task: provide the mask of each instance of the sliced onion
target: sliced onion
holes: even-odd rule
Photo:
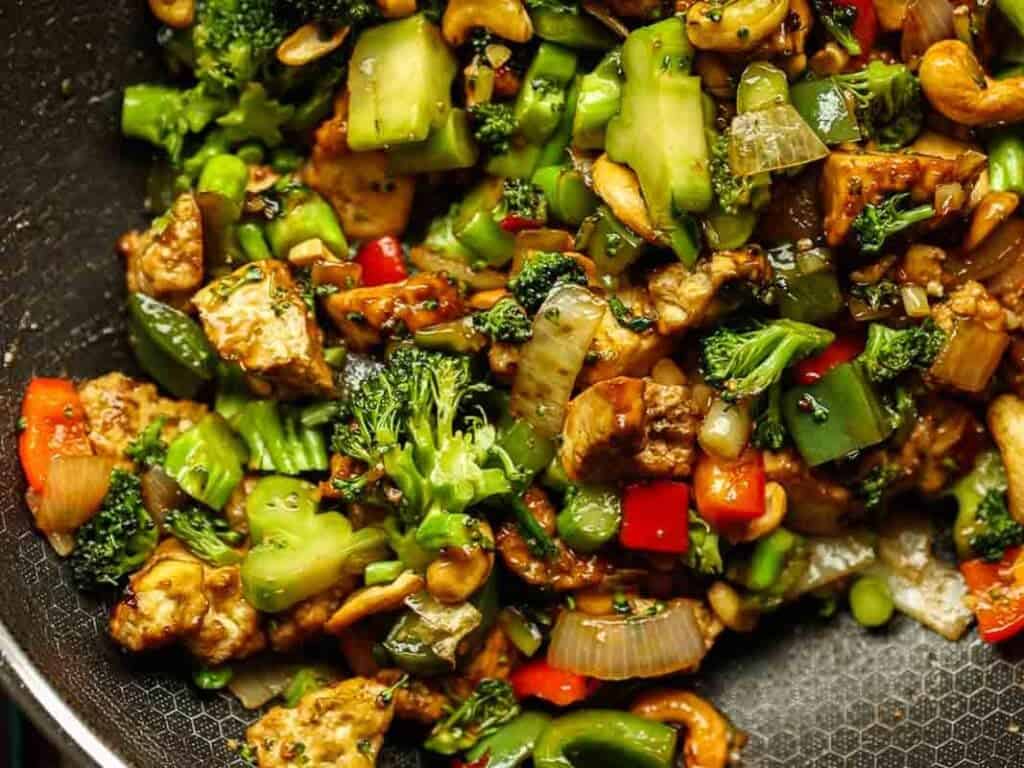
[[[826,157],[829,153],[827,147],[807,124],[792,105],[786,104],[738,115],[733,118],[729,151],[730,164],[736,176],[746,176],[804,165]]]
[[[690,601],[674,601],[659,612],[648,616],[613,616],[595,617],[576,611],[563,611],[553,631],[547,660],[553,667],[602,680],[623,680],[633,678],[648,678],[696,668],[706,652],[705,642]]]
[[[442,272],[476,290],[487,290],[505,287],[509,277],[501,272],[489,269],[475,271],[463,262],[447,258],[425,247],[417,247],[410,250],[410,260],[415,267],[424,272]]]
[[[1024,220],[1017,218],[1010,218],[998,227],[975,248],[966,254],[949,260],[947,267],[958,279],[984,281],[995,276],[1020,261],[1024,255]]]
[[[145,508],[156,523],[160,526],[169,511],[180,508],[187,501],[187,497],[174,479],[167,475],[161,467],[155,466],[145,472],[141,479],[141,491]]]
[[[425,591],[407,597],[404,604],[419,617],[423,625],[422,630],[416,634],[432,651],[438,657],[446,660],[454,666],[459,643],[481,624],[483,617],[479,610],[469,603],[454,605],[445,605]]]
[[[914,284],[906,284],[901,289],[901,294],[905,312],[909,317],[918,318],[926,317],[930,315],[930,307],[928,295],[926,289],[922,286]]]
[[[751,421],[746,403],[728,403],[719,398],[714,401],[703,421],[698,436],[700,446],[708,453],[729,460],[737,459],[748,442],[751,429]]]
[[[954,22],[952,5],[946,0],[910,0],[903,23],[901,45],[901,59],[915,67],[921,57],[930,46],[936,42],[954,37]]]
[[[246,709],[257,709],[281,694],[286,690],[297,672],[303,667],[299,664],[283,662],[275,659],[264,659],[251,662],[235,667],[228,688],[239,700]]]
[[[790,599],[823,588],[841,579],[861,571],[870,566],[876,559],[872,535],[866,532],[855,532],[845,536],[829,537],[815,537],[808,540],[808,566],[794,587],[786,596]]]
[[[997,368],[1010,341],[1010,336],[1006,332],[989,330],[980,323],[969,319],[961,319],[930,370],[930,374],[936,379],[964,392],[975,393],[983,391]]]
[[[554,437],[561,432],[568,402],[598,326],[607,308],[584,287],[576,285],[564,285],[553,290],[539,310],[534,321],[532,338],[522,348],[511,400],[512,412],[529,423],[544,437]]]
[[[110,457],[86,456],[58,456],[51,460],[43,495],[36,516],[36,524],[43,533],[70,533],[89,521],[99,509],[109,487],[111,473],[117,462]]]

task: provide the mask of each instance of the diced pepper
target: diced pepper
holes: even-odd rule
[[[33,378],[26,389],[21,411],[22,429],[19,439],[19,453],[21,464],[27,480],[32,489],[41,493],[44,489],[51,461],[56,456],[92,455],[92,449],[88,437],[88,426],[78,393],[73,382],[67,379],[45,378]]]
[[[221,154],[211,158],[204,166],[199,179],[197,189],[198,193],[211,192],[219,194],[239,206],[239,213],[245,200],[246,191],[249,181],[249,172],[245,162],[235,155]]]
[[[708,523],[717,528],[726,528],[751,521],[765,513],[765,473],[761,452],[748,451],[732,462],[706,454],[700,457],[694,475],[694,491],[698,512]]]
[[[542,644],[544,637],[536,623],[526,617],[517,607],[506,607],[499,613],[498,622],[508,638],[518,650],[528,657],[534,656]]]
[[[501,227],[494,214],[502,197],[502,183],[498,180],[492,180],[481,184],[467,195],[463,201],[453,227],[454,235],[458,241],[490,266],[501,267],[508,263],[514,254],[515,242],[513,235]]]
[[[856,19],[852,27],[851,31],[860,47],[860,57],[867,57],[872,50],[879,31],[877,16],[873,0],[833,0],[835,5],[852,7],[856,9]]]
[[[609,710],[585,710],[556,719],[543,733],[534,751],[533,758],[535,768],[569,768],[595,764],[633,768],[672,768],[678,737],[676,732],[671,726],[624,712]],[[600,762],[580,761],[572,758],[578,755],[601,755]]]
[[[789,103],[789,89],[786,73],[769,63],[758,61],[747,66],[741,76],[736,95],[736,108],[739,113],[750,112]]]
[[[187,494],[216,510],[221,510],[244,475],[243,464],[247,459],[247,451],[222,417],[216,414],[209,414],[196,425],[175,438],[168,448],[165,470],[175,480]]]
[[[202,330],[188,315],[145,294],[133,292],[128,300],[130,342],[142,368],[167,390],[176,396],[186,398],[194,396],[203,382],[213,378],[216,354]]]
[[[816,248],[806,251],[797,252],[789,245],[770,250],[768,256],[772,267],[779,311],[783,317],[807,323],[818,324],[836,315],[843,308],[843,301],[831,254],[827,249]],[[798,372],[801,365],[808,367],[808,376],[814,367],[803,360],[797,367]],[[804,379],[801,383],[812,383]]]
[[[393,236],[384,236],[375,240],[369,241],[361,246],[356,257],[356,261],[362,269],[362,281],[364,286],[372,286],[400,282],[408,277],[408,272],[406,266],[401,242]]]
[[[623,518],[620,533],[620,542],[624,548],[631,549],[682,554],[689,549],[689,522],[688,517],[690,489],[685,483],[664,480],[627,486],[623,498]]]
[[[810,466],[817,466],[826,462],[845,457],[882,441],[892,432],[894,426],[878,396],[860,365],[855,362],[845,362],[833,368],[817,382],[809,385],[798,385],[783,394],[783,412],[788,430],[800,453]]]
[[[533,174],[532,183],[542,190],[548,203],[548,209],[551,216],[558,221],[574,227],[580,226],[586,217],[594,213],[600,201],[586,184],[581,173],[570,166],[555,165],[540,168]]]
[[[1001,562],[989,563],[980,559],[971,560],[961,563],[960,570],[973,596],[972,608],[977,618],[981,639],[989,643],[1000,643],[1024,632],[1024,547],[1007,550]]]
[[[542,699],[557,706],[566,707],[583,700],[593,691],[593,682],[584,676],[554,668],[545,659],[537,659],[521,666],[514,671],[509,679],[518,699],[534,697]]]
[[[618,275],[630,267],[646,250],[646,244],[644,240],[621,223],[607,206],[601,204],[595,212],[583,222],[577,240],[576,247],[585,251],[594,262],[600,275]]]
[[[854,336],[839,336],[831,344],[818,354],[807,358],[794,365],[794,380],[800,384],[812,384],[820,380],[838,365],[852,361],[864,351],[864,339]]]
[[[535,745],[552,720],[549,715],[539,712],[524,712],[491,735],[478,742],[467,754],[467,759],[473,761],[465,768],[516,768],[524,764],[532,755]]]
[[[861,135],[858,120],[843,91],[835,81],[830,78],[806,81],[795,84],[789,91],[793,105],[801,116],[825,144],[834,145],[849,141],[860,141]]]
[[[528,143],[538,145],[548,140],[558,127],[566,108],[567,91],[576,73],[577,62],[576,55],[565,48],[549,43],[541,43],[525,77],[514,107],[514,113],[521,135]]]
[[[505,231],[513,234],[528,230],[541,228],[544,223],[540,221],[523,217],[515,214],[508,214],[501,220],[500,225],[501,229]]]

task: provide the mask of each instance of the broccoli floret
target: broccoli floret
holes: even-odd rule
[[[782,416],[781,403],[782,388],[780,382],[776,382],[759,399],[751,440],[754,446],[761,449],[775,451],[780,450],[786,442],[787,433]]]
[[[471,748],[481,739],[489,735],[518,715],[520,708],[510,684],[502,680],[486,679],[479,683],[476,689],[445,719],[437,723],[424,743],[425,748],[442,755],[452,755]]]
[[[522,306],[531,314],[535,313],[555,286],[565,284],[587,285],[587,276],[583,267],[568,254],[555,252],[540,252],[526,262],[522,269],[509,283],[509,289]]]
[[[982,497],[977,507],[973,533],[970,538],[970,547],[981,558],[994,562],[1002,559],[1006,549],[1024,544],[1024,527],[1011,517],[1007,505],[1005,492],[991,489]]]
[[[720,208],[726,213],[735,215],[743,208],[751,206],[757,209],[767,203],[770,192],[770,175],[766,173],[741,177],[734,175],[729,159],[729,150],[730,136],[727,130],[717,137],[710,145],[710,165],[713,189]]]
[[[882,149],[897,149],[911,142],[920,132],[923,122],[922,94],[918,79],[902,64],[887,64],[875,59],[864,68],[856,72],[835,76],[835,81],[852,99],[856,106],[857,117],[863,138],[874,138]]]
[[[958,555],[962,559],[969,559],[974,553],[974,540],[977,534],[983,532],[984,528],[979,518],[982,503],[989,495],[1002,500],[1008,488],[1007,476],[1000,454],[995,450],[986,450],[978,456],[971,471],[959,479],[948,493],[954,497],[957,503],[958,511],[953,530],[953,536]],[[988,514],[993,518],[998,517],[990,507]]]
[[[257,140],[269,147],[276,147],[283,141],[281,128],[294,114],[294,107],[284,105],[277,101],[269,98],[263,85],[256,83],[249,83],[244,89],[237,104],[231,111],[219,118],[217,122],[224,130],[226,139],[232,146],[253,139]]]
[[[850,287],[849,292],[850,297],[859,301],[864,304],[865,308],[874,313],[893,308],[902,303],[902,296],[899,286],[891,280],[884,279],[875,283],[867,284],[855,284]]]
[[[724,565],[720,547],[720,539],[707,522],[691,509],[689,515],[689,540],[690,544],[684,560],[687,566],[698,573],[710,576],[720,575],[724,569]]]
[[[291,30],[287,15],[276,0],[202,0],[197,6],[197,19],[193,34],[195,53],[196,75],[200,80],[228,88],[237,88],[255,79],[260,69],[269,59],[271,54]]]
[[[93,590],[119,586],[122,579],[140,567],[155,548],[158,538],[157,528],[144,507],[139,478],[130,472],[115,469],[111,475],[109,489],[97,514],[76,532],[75,547],[70,557],[71,573],[76,584],[80,589]]]
[[[945,344],[946,334],[929,318],[919,325],[900,330],[891,328],[879,323],[873,323],[870,327],[865,350],[858,358],[871,380],[877,383],[892,380],[912,369],[925,369],[930,366]]]
[[[197,506],[190,506],[183,509],[173,510],[168,514],[164,522],[166,530],[185,545],[195,556],[217,567],[221,567],[238,563],[243,557],[231,547],[238,545],[243,537],[236,532],[232,531],[224,519],[215,517],[210,513]]]
[[[282,0],[283,6],[292,11],[297,19],[303,22],[320,21],[339,26],[355,26],[371,23],[381,18],[379,8],[375,0]]]
[[[517,129],[517,125],[512,106],[507,104],[493,103],[482,103],[474,106],[470,109],[474,127],[474,137],[478,143],[493,155],[501,155],[507,153],[510,148],[510,140]]]
[[[495,304],[491,309],[473,316],[474,327],[481,332],[489,336],[496,341],[512,343],[522,343],[532,338],[532,323],[524,309],[514,300],[510,298],[504,298]]]
[[[180,161],[187,138],[204,130],[210,122],[230,109],[232,100],[221,95],[214,95],[206,84],[201,84],[185,91],[168,86],[152,84],[141,84],[125,88],[121,117],[121,129],[125,136],[144,140],[164,150],[173,163]]]
[[[460,420],[460,407],[468,397],[486,388],[473,380],[469,358],[402,346],[392,353],[384,370],[366,379],[351,396],[352,423],[336,427],[333,442],[335,450],[381,469],[403,494],[399,511],[405,526],[417,526],[417,542],[433,550],[440,544],[438,534],[472,540],[473,521],[463,511],[488,498],[508,495],[518,474],[507,454],[496,443],[496,431],[481,413]]]
[[[548,211],[547,201],[542,190],[525,179],[510,179],[504,181],[502,202],[505,208],[506,214],[514,216],[540,224],[546,223]]]
[[[637,334],[643,333],[651,329],[657,322],[655,317],[643,315],[636,316],[618,297],[613,295],[607,299],[608,306],[619,325]]]
[[[856,485],[855,492],[856,496],[862,500],[867,511],[873,511],[880,510],[885,499],[894,483],[904,474],[898,465],[881,463],[873,467],[861,481]]]
[[[743,325],[723,325],[701,339],[704,371],[707,381],[722,390],[724,399],[737,400],[758,395],[780,380],[784,370],[790,365],[805,357],[822,350],[834,339],[834,333],[809,324],[787,319],[778,319],[770,322],[752,321]]]
[[[813,0],[814,8],[823,25],[836,41],[851,55],[857,56],[862,53],[860,44],[853,33],[853,28],[856,22],[858,14],[857,8],[853,5],[841,4],[833,0]]]
[[[861,251],[868,253],[876,253],[881,251],[887,239],[913,225],[932,218],[935,214],[934,206],[926,204],[911,208],[904,207],[910,197],[909,193],[900,193],[889,197],[878,204],[868,204],[853,221],[852,228]]]
[[[125,448],[125,455],[141,466],[150,467],[162,465],[166,458],[167,444],[160,436],[167,417],[157,417]]]

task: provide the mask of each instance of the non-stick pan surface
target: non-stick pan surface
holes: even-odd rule
[[[116,125],[121,87],[151,77],[159,70],[152,49],[154,34],[141,0],[0,0],[0,349],[0,676],[49,734],[84,763],[172,768],[231,765],[225,741],[241,736],[249,716],[227,697],[196,694],[178,663],[159,657],[140,661],[122,656],[104,636],[106,606],[75,593],[54,554],[32,528],[22,498],[25,485],[17,468],[15,425],[21,389],[32,374],[86,376],[131,366],[122,330],[123,275],[112,248],[117,234],[141,223],[146,152],[121,142]],[[971,766],[981,768],[1024,767],[1024,662],[1021,648],[993,652],[973,637],[952,645],[903,617],[882,633],[865,633],[845,617],[828,621],[787,614],[752,637],[728,639],[714,650],[695,685],[718,703],[750,737],[745,765],[798,768]]]

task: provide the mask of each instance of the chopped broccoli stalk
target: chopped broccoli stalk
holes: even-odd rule
[[[483,103],[472,106],[470,112],[473,122],[473,135],[478,143],[493,155],[502,155],[510,151],[510,138],[515,134],[517,125],[512,106],[508,104],[494,103]]]
[[[526,179],[506,179],[503,186],[502,199],[506,214],[543,225],[548,219],[547,201],[542,190]]]
[[[513,110],[518,132],[530,145],[540,145],[550,138],[558,127],[567,108],[567,93],[576,73],[577,59],[574,53],[560,46],[542,41],[523,79],[523,84],[517,96]]]
[[[768,322],[753,321],[741,326],[720,326],[701,340],[705,376],[708,382],[721,389],[726,400],[737,400],[759,395],[781,379],[784,370],[790,365],[825,348],[834,338],[834,334],[827,330],[808,324],[786,319],[779,319]]]
[[[496,341],[511,343],[522,343],[532,338],[532,323],[526,312],[513,298],[503,298],[494,305],[491,309],[473,316],[474,327]]]
[[[238,440],[222,417],[211,413],[189,430],[180,434],[169,446],[165,463],[165,471],[174,478],[186,493],[199,501],[216,510],[221,509],[227,502],[231,494],[243,477],[243,463],[247,457],[246,449]]]
[[[161,436],[163,427],[166,422],[166,417],[157,417],[125,448],[125,455],[139,465],[147,467],[159,466],[163,464],[166,458],[168,446]]]
[[[931,365],[945,344],[947,335],[929,318],[920,324],[900,330],[891,328],[879,323],[873,323],[870,327],[866,346],[859,359],[870,379],[877,383],[890,381],[913,369],[926,369]]]
[[[196,506],[192,506],[184,509],[172,510],[167,516],[164,522],[165,528],[198,558],[216,567],[222,567],[239,563],[243,557],[231,547],[238,545],[243,537],[230,529],[226,521]]]
[[[858,12],[856,6],[852,4],[841,4],[835,0],[813,0],[814,8],[823,25],[836,41],[852,56],[858,56],[862,54],[861,46],[853,32],[853,28],[857,20]]]
[[[776,382],[759,398],[751,441],[754,446],[763,450],[778,451],[785,445],[787,434],[783,417],[781,403],[782,391],[781,382]]]
[[[1011,516],[1008,509],[1005,493],[994,489],[986,493],[979,503],[973,532],[970,539],[970,548],[980,557],[991,562],[1000,561],[1008,548],[1024,545],[1024,527]]]
[[[637,315],[616,296],[610,296],[607,300],[608,306],[613,316],[619,325],[636,334],[644,333],[654,327],[657,321],[655,317],[644,315]]]
[[[894,150],[911,143],[921,130],[924,117],[921,88],[918,80],[904,64],[888,64],[875,59],[860,71],[835,76],[834,80],[855,104],[858,123],[863,138],[876,140],[882,149]]]
[[[958,555],[962,559],[967,559],[976,554],[983,556],[991,555],[997,561],[1002,555],[1002,551],[996,552],[1000,538],[1012,540],[1007,534],[1013,531],[1000,514],[999,506],[1005,506],[1005,494],[1008,486],[1006,473],[1000,454],[994,450],[988,450],[978,456],[971,471],[959,479],[949,492],[957,502],[958,512],[953,529],[953,536]],[[982,549],[976,549],[975,544],[976,539]],[[982,519],[983,502],[985,515]],[[993,521],[995,525],[991,525],[986,521]]]
[[[860,249],[866,253],[877,253],[882,249],[887,239],[893,235],[905,230],[915,224],[928,220],[936,214],[933,206],[926,204],[911,208],[905,208],[906,201],[910,198],[910,193],[900,193],[889,197],[878,204],[868,204],[854,220],[852,226]]]
[[[685,564],[694,571],[703,575],[714,576],[722,574],[724,570],[724,564],[721,552],[719,536],[715,533],[708,523],[691,509],[689,515],[689,539],[690,545],[684,560]]]
[[[365,379],[351,397],[352,423],[336,426],[333,442],[334,450],[360,460],[373,467],[379,466],[403,494],[399,512],[406,527],[417,527],[417,543],[426,548],[445,537],[437,532],[465,529],[464,510],[489,498],[510,494],[517,471],[505,452],[496,444],[496,429],[481,415],[459,419],[459,409],[466,397],[481,390],[471,374],[469,358],[402,346],[392,353],[385,369]]]
[[[291,30],[289,21],[276,0],[204,0],[197,4],[196,24],[193,30],[194,59],[196,76],[201,80],[224,88],[237,88],[257,78],[262,67],[269,61],[274,50]]]
[[[887,496],[891,491],[892,486],[904,475],[900,467],[894,464],[880,463],[872,468],[863,479],[858,482],[855,489],[856,496],[861,499],[867,511],[880,511]]]
[[[338,512],[317,513],[319,493],[315,485],[293,478],[273,476],[259,480],[246,502],[252,546],[242,562],[241,575],[244,596],[258,611],[279,612],[334,585],[345,574],[361,574],[367,563],[387,558],[387,533],[378,527],[367,527],[354,532],[351,523]]]
[[[519,714],[520,708],[511,686],[507,681],[494,679],[483,679],[475,690],[444,719],[435,725],[424,744],[426,749],[444,755],[453,755],[471,748],[481,739],[495,732],[498,728],[511,720]]]
[[[554,252],[542,252],[535,255],[525,263],[521,270],[509,283],[509,289],[522,306],[531,314],[538,310],[552,289],[559,285],[566,284],[586,285],[588,281],[585,269],[570,254]]]
[[[137,476],[122,470],[114,470],[111,475],[109,488],[99,511],[93,518],[78,529],[75,535],[75,547],[69,559],[73,578],[79,589],[98,590],[119,585],[123,579],[142,565],[156,547],[158,534],[155,524],[145,509],[141,493],[141,482]]]
[[[421,13],[368,28],[360,34],[349,63],[349,88],[350,98],[348,140],[350,148],[356,152],[426,141],[432,129],[441,126],[451,107],[451,89],[456,70],[456,58],[441,37],[440,30]]]

